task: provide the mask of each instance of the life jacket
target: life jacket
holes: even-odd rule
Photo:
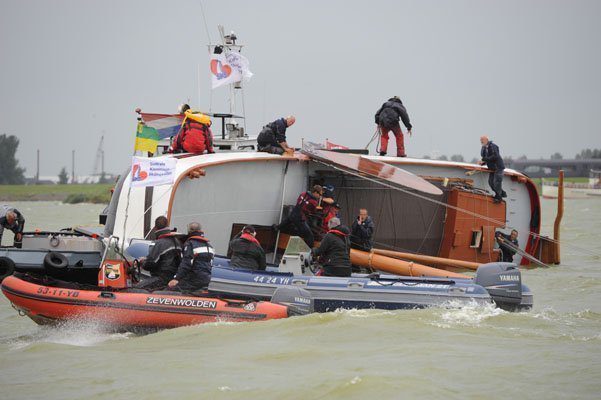
[[[243,233],[240,237],[243,239],[256,244],[256,245],[260,246],[260,244],[258,240],[252,235],[248,233]]]
[[[179,132],[175,138],[173,146],[174,150],[183,150],[183,151],[195,154],[203,154],[205,150],[211,153],[213,152],[212,141],[212,133],[208,125],[186,117]]]

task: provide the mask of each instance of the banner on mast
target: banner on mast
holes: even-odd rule
[[[156,186],[173,184],[175,180],[175,172],[177,160],[174,158],[160,157],[154,158],[140,157],[134,156],[132,158],[131,181],[131,187],[139,187]]]
[[[249,63],[248,59],[237,52],[230,52],[226,54],[212,54],[210,62],[210,68],[212,80],[212,88],[214,89],[221,86],[238,82],[243,79],[247,80],[251,78],[253,74],[249,69]]]

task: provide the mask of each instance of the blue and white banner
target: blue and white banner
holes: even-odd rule
[[[137,187],[156,186],[173,184],[175,180],[175,171],[177,159],[165,157],[150,158],[133,156],[132,159],[131,182],[131,187]]]

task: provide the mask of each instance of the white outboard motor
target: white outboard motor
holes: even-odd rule
[[[312,313],[314,309],[313,299],[311,295],[308,291],[301,288],[292,286],[288,287],[280,287],[276,289],[271,299],[271,302],[287,306],[289,316],[304,315]]]
[[[478,268],[474,282],[479,285],[484,287],[489,293],[491,297],[500,308],[507,310],[512,310],[519,309],[522,301],[522,290],[521,273],[516,264],[504,262],[496,262],[482,265]]]

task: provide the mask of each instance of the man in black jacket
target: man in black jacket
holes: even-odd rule
[[[140,259],[141,264],[141,268],[150,272],[151,277],[142,280],[134,286],[137,288],[152,290],[162,289],[166,286],[176,273],[181,260],[181,246],[178,240],[169,227],[155,231],[157,238],[151,248],[147,257]]]
[[[22,247],[20,246],[22,239],[22,234],[24,227],[25,220],[22,214],[15,208],[11,207],[7,205],[0,206],[0,245],[2,240],[3,232],[5,228],[11,230],[14,234],[14,242],[16,247]]]
[[[515,249],[506,244],[508,242],[513,245],[519,247],[519,243],[517,239],[518,235],[518,230],[512,230],[510,235],[505,234],[501,232],[496,232],[496,239],[499,244],[502,254],[502,262],[513,262],[513,257],[516,253]]]
[[[324,272],[324,276],[335,276],[346,277],[351,276],[350,245],[349,235],[351,231],[345,226],[341,225],[339,218],[332,218],[329,222],[330,229],[321,242],[319,247],[312,249],[312,255],[320,259]]]
[[[403,134],[399,121],[400,118],[407,129],[410,137],[412,133],[412,128],[407,111],[399,97],[395,96],[382,105],[375,115],[375,122],[378,126],[381,134],[380,155],[382,156],[386,155],[387,151],[389,136],[389,131],[392,131],[396,139],[397,149],[397,157],[406,157]]]
[[[480,165],[486,164],[487,168],[491,171],[489,174],[488,181],[489,185],[495,194],[494,198],[494,202],[497,203],[501,202],[503,197],[507,196],[505,192],[502,188],[502,184],[505,166],[502,158],[500,154],[499,147],[495,144],[486,136],[481,136],[480,141],[482,146],[481,151],[481,155],[482,159]]]
[[[351,247],[368,252],[373,248],[373,242],[374,224],[366,208],[359,209],[359,215],[352,225],[351,242]]]
[[[254,270],[265,270],[266,266],[266,259],[265,252],[256,238],[256,232],[253,226],[248,225],[243,228],[242,232],[235,237],[230,243],[229,245],[232,252],[231,256],[230,267],[239,268]]]
[[[257,137],[258,151],[281,155],[285,153],[293,153],[294,149],[290,148],[287,143],[286,134],[286,129],[295,123],[295,117],[293,116],[284,117],[265,125]]]
[[[175,277],[168,284],[169,288],[185,292],[193,292],[208,287],[211,277],[212,263],[214,256],[214,249],[204,235],[198,222],[193,222],[188,225],[188,237],[183,248],[183,256]]]

